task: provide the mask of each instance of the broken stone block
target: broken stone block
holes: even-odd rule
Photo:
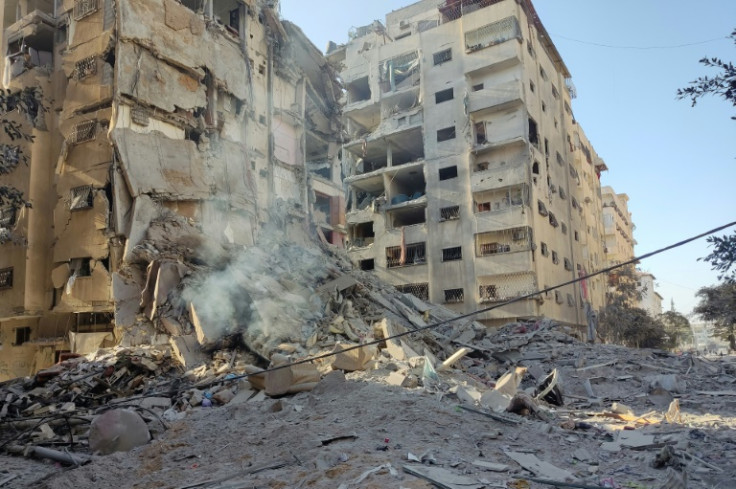
[[[172,348],[172,357],[180,363],[185,370],[192,370],[205,364],[205,358],[200,349],[199,343],[194,335],[187,335],[185,336],[172,336],[170,339],[170,344]]]
[[[320,379],[320,375],[315,365],[310,363],[295,365],[290,365],[279,370],[269,371],[265,373],[264,389],[266,394],[270,396],[277,396],[289,393],[294,393],[312,389],[316,386]],[[275,354],[272,357],[272,367],[276,367],[289,364],[289,358],[283,355]]]
[[[342,351],[348,346],[354,345],[345,345],[338,343],[335,347],[334,352],[338,353],[333,358],[332,368],[338,370],[342,370],[350,372],[360,370],[364,370],[366,366],[374,356],[377,350],[376,345],[365,346],[348,351]]]
[[[496,383],[495,390],[503,394],[513,397],[517,392],[521,381],[527,369],[523,367],[517,367],[500,377]]]
[[[665,374],[661,375],[656,375],[644,377],[644,381],[649,385],[649,393],[658,389],[666,390],[671,393],[685,393],[687,388],[686,382],[682,380],[675,374]]]
[[[146,444],[150,439],[150,433],[144,420],[135,411],[124,409],[113,409],[95,418],[91,424],[89,435],[89,446],[95,452],[105,455],[120,451],[128,451],[138,446]]]
[[[398,372],[392,372],[386,379],[386,380],[389,385],[400,386],[401,386],[406,379],[407,377],[406,375]]]
[[[194,327],[196,338],[200,345],[205,348],[210,348],[214,345],[218,338],[213,334],[212,329],[207,323],[202,320],[198,314],[194,304],[190,302],[189,307],[190,319]]]
[[[482,393],[480,400],[480,405],[495,412],[501,412],[506,410],[510,403],[511,397],[507,396],[496,390],[490,390]]]
[[[213,399],[222,405],[228,404],[235,396],[235,395],[230,388],[226,388],[217,392],[213,395]]]

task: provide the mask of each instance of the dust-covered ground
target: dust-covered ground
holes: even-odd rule
[[[593,487],[650,488],[692,488],[727,489],[736,487],[736,442],[733,397],[699,395],[700,384],[678,396],[682,407],[678,420],[664,421],[664,411],[639,389],[638,375],[618,381],[622,371],[614,366],[595,368],[578,373],[597,372],[622,389],[615,394],[619,400],[626,401],[640,418],[616,419],[607,398],[597,407],[546,407],[545,421],[536,417],[506,415],[520,424],[508,424],[458,407],[461,401],[441,387],[409,389],[385,384],[396,365],[387,360],[372,371],[345,375],[338,371],[328,374],[313,391],[277,399],[261,396],[219,407],[192,408],[183,420],[167,423],[167,429],[153,427],[155,438],[150,443],[127,452],[94,458],[88,465],[72,469],[10,457],[0,459],[4,470],[20,476],[5,484],[4,488],[203,488],[433,488],[432,483],[405,472],[405,466],[438,470],[429,477],[446,482],[446,487],[544,488],[550,486],[530,479],[549,479],[554,470],[544,467],[535,474],[521,467],[506,453],[531,455],[573,475],[576,483]],[[641,447],[606,449],[622,430],[655,438]],[[656,469],[651,465],[667,446],[673,447],[672,457]],[[675,475],[688,478],[686,487],[666,479]],[[569,395],[584,398],[570,378]],[[447,476],[465,476],[451,484]],[[731,361],[731,357],[708,364]]]

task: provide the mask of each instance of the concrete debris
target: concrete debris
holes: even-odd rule
[[[112,409],[95,418],[90,425],[89,438],[89,450],[105,455],[120,451],[128,451],[138,446],[146,444],[150,439],[150,433],[145,422],[140,415],[133,411],[126,409]]]
[[[732,426],[733,395],[717,379],[736,374],[731,359],[711,360],[578,342],[568,328],[547,320],[512,323],[492,332],[467,321],[453,321],[454,313],[384,285],[373,276],[353,268],[344,256],[333,250],[317,251],[267,236],[265,244],[250,250],[229,272],[168,258],[151,267],[139,314],[153,320],[155,341],[138,347],[128,334],[125,345],[67,359],[31,377],[0,384],[0,445],[6,454],[42,457],[39,452],[74,441],[64,464],[80,466],[95,454],[128,449],[116,458],[161,451],[169,443],[182,447],[165,456],[172,467],[193,456],[214,465],[218,457],[232,457],[229,447],[248,439],[264,467],[262,446],[280,453],[286,445],[316,476],[336,479],[332,485],[350,487],[365,473],[380,486],[427,487],[475,487],[511,484],[514,470],[504,463],[504,453],[538,478],[600,488],[604,479],[615,477],[651,489],[649,481],[663,478],[651,464],[660,453],[661,467],[679,468],[668,460],[688,461],[690,488],[735,476],[736,446],[725,442],[712,425]],[[407,453],[432,453],[408,468],[423,482],[376,467],[399,464]],[[287,467],[275,470],[295,488],[307,477]],[[120,463],[113,456],[76,468],[74,472]],[[447,320],[441,327],[417,331],[423,325]],[[706,449],[715,442],[724,453],[717,456]],[[314,448],[314,437],[336,441]],[[668,458],[664,446],[671,446],[676,456]],[[348,439],[327,434],[356,433]],[[148,481],[159,480],[155,472],[147,472]],[[629,467],[623,476],[618,467]]]

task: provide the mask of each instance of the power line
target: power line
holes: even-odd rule
[[[636,46],[614,45],[582,40],[571,38],[557,34],[549,33],[555,37],[582,44],[613,49],[649,50],[666,49],[674,49],[710,43],[721,40],[730,39],[727,36],[689,43],[673,45],[645,46]]]
[[[734,221],[660,249],[629,260],[550,287],[504,301],[500,303],[452,318],[380,339],[344,348],[339,351],[326,353],[312,357],[254,372],[215,381],[199,386],[200,388],[207,387],[229,381],[238,380],[284,369],[324,359],[343,353],[369,346],[377,345],[386,341],[399,338],[472,317],[499,308],[545,293],[621,268],[681,246],[736,225],[736,221]]]

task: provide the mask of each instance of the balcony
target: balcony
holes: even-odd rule
[[[415,113],[416,118],[407,117],[402,121],[400,116],[396,118],[397,127],[391,132],[376,131],[364,140],[355,141],[345,146],[348,151],[361,160],[356,166],[356,174],[370,173],[388,167],[394,167],[418,162],[424,158],[424,152],[421,111]]]
[[[39,10],[35,10],[7,28],[5,34],[7,41],[7,49],[6,64],[9,68],[10,77],[15,78],[32,69],[40,69],[49,74],[53,67],[53,54],[54,38],[59,22],[50,15]]]
[[[499,85],[490,85],[480,90],[476,91],[470,92],[468,100],[468,112],[477,116],[481,116],[493,111],[503,110],[514,104],[523,103],[523,97],[520,82],[516,81]]]

